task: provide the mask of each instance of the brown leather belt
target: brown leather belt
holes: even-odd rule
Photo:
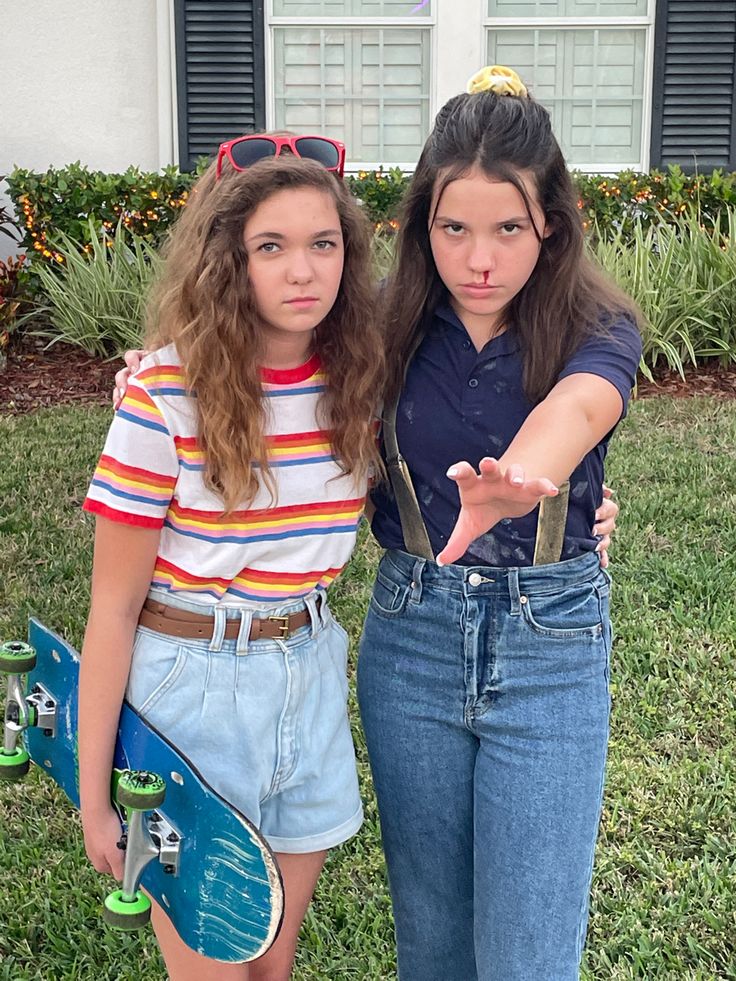
[[[138,621],[139,625],[153,631],[181,638],[196,639],[210,639],[213,634],[216,618],[179,609],[148,599],[144,604]],[[306,608],[298,612],[285,616],[272,616],[252,619],[248,640],[271,639],[286,639],[298,629],[310,623],[310,611]],[[226,620],[224,639],[237,639],[241,623],[240,617]]]

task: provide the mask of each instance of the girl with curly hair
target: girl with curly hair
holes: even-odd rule
[[[284,883],[285,911],[282,928],[270,951],[248,966],[209,961],[183,944],[162,907],[154,905],[152,920],[172,981],[288,979],[299,929],[328,849],[355,835],[363,818],[347,711],[347,635],[330,614],[325,592],[350,557],[365,501],[369,469],[381,466],[375,439],[377,403],[385,372],[372,286],[364,273],[370,261],[370,227],[341,179],[342,145],[320,137],[260,137],[224,143],[219,158],[199,180],[168,244],[163,275],[150,306],[149,351],[115,415],[84,506],[96,516],[92,598],[81,666],[79,741],[81,807],[86,849],[95,869],[121,877],[120,824],[110,802],[110,774],[119,712],[123,697],[189,759],[213,788],[258,826],[275,853]]]

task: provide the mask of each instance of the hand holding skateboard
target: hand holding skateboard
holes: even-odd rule
[[[211,788],[186,758],[124,701],[121,711],[111,785],[111,806],[108,814],[84,814],[85,844],[94,867],[122,879],[122,885],[105,899],[104,917],[108,923],[122,929],[135,929],[149,921],[151,904],[146,892],[164,908],[184,943],[205,956],[230,963],[242,963],[262,956],[275,940],[283,918],[283,886],[272,851],[254,826]],[[33,761],[56,781],[77,808],[79,804],[77,729],[79,655],[60,637],[32,618],[29,628],[29,644],[17,642],[0,646],[0,672],[8,676],[3,743],[0,752],[0,779],[21,780]],[[27,675],[26,692],[20,682]]]
[[[88,814],[83,807],[81,811],[86,854],[94,868],[102,874],[111,874],[117,881],[122,881],[124,872],[124,850],[120,847],[121,829],[120,817],[113,807],[109,806],[104,812]]]

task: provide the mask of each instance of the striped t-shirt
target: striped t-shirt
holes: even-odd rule
[[[131,377],[125,398],[115,416],[84,504],[85,510],[119,522],[162,530],[152,586],[204,603],[220,601],[229,605],[274,604],[303,596],[334,581],[350,558],[365,500],[366,486],[343,474],[333,455],[329,431],[320,428],[316,406],[325,386],[318,355],[298,368],[284,370],[261,369],[262,386],[267,405],[266,439],[269,464],[277,485],[278,497],[272,506],[267,488],[260,488],[253,502],[224,518],[222,500],[206,488],[202,479],[204,456],[197,439],[196,398],[185,391],[183,370],[173,344],[145,357],[137,374]]]

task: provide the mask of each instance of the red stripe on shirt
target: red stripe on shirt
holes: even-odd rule
[[[123,524],[140,527],[160,529],[163,525],[164,519],[137,514],[132,514],[114,509],[93,499],[87,498],[83,504],[83,510],[101,517]]]

